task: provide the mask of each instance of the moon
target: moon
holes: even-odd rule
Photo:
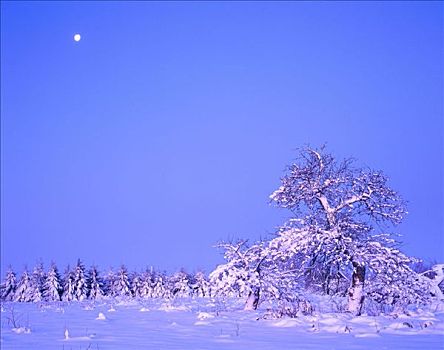
[[[77,34],[74,35],[74,40],[77,42],[81,40],[81,35],[77,33]]]

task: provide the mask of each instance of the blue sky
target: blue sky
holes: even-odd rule
[[[37,2],[1,2],[1,271],[10,263],[18,270],[42,258],[46,265],[53,259],[61,268],[81,258],[87,264],[97,264],[103,269],[125,263],[133,270],[149,265],[172,271],[179,268],[211,270],[222,258],[213,246],[218,240],[240,237],[256,240],[273,232],[291,213],[269,206],[268,195],[277,188],[285,166],[296,156],[295,149],[306,144],[317,146],[325,143],[337,157],[356,157],[361,164],[383,170],[391,179],[390,184],[409,201],[409,215],[397,231],[403,234],[405,252],[427,259],[444,260],[443,87],[443,6],[442,2]],[[83,35],[80,42],[72,40],[75,33]]]

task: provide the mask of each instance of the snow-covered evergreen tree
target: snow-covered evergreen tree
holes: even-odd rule
[[[146,269],[146,270],[140,277],[140,282],[138,290],[138,294],[143,298],[149,298],[153,297],[153,274],[150,269]]]
[[[117,294],[115,290],[114,289],[116,278],[116,274],[112,267],[106,274],[104,278],[104,292],[106,296],[114,297]]]
[[[172,275],[170,279],[170,284],[172,289],[172,293],[174,297],[180,297],[178,298],[188,297],[191,295],[190,280],[190,276],[183,270],[179,271]]]
[[[113,284],[113,293],[117,296],[122,297],[126,297],[131,296],[131,291],[128,273],[127,268],[123,265],[122,265],[116,275],[116,277]]]
[[[142,293],[141,295],[143,282],[141,275],[137,274],[139,273],[134,272],[131,277],[131,281],[130,285],[131,293],[133,297],[138,298],[142,297]]]
[[[45,279],[45,274],[43,266],[43,263],[40,262],[33,270],[30,287],[31,301],[35,302],[39,302],[43,300],[43,287]]]
[[[63,287],[62,300],[65,301],[71,301],[76,300],[75,291],[75,276],[69,265],[68,265],[64,273],[63,282]]]
[[[11,266],[7,270],[2,290],[1,299],[5,301],[10,301],[14,300],[15,292],[16,292],[17,282],[16,275]]]
[[[43,284],[43,299],[46,301],[60,301],[60,295],[62,291],[61,280],[56,264],[53,262],[50,267],[46,275],[45,280]]]
[[[74,275],[74,296],[75,300],[81,301],[87,298],[89,290],[88,289],[87,279],[85,266],[84,265],[81,261],[82,260],[78,259],[73,275]]]
[[[96,266],[92,266],[89,272],[88,278],[88,282],[87,283],[89,287],[89,290],[88,299],[95,300],[99,300],[105,296],[104,289],[104,282],[99,274],[98,270]]]
[[[14,297],[14,301],[19,302],[28,302],[32,301],[31,278],[31,277],[26,267],[22,274],[18,283],[17,286]]]
[[[278,206],[290,209],[296,217],[282,227],[271,244],[286,250],[291,258],[298,262],[304,274],[325,270],[327,274],[318,273],[322,276],[349,275],[352,282],[348,290],[348,311],[360,315],[365,295],[364,283],[369,275],[380,286],[386,283],[400,283],[396,288],[410,295],[403,300],[421,300],[421,285],[424,289],[424,279],[418,277],[407,265],[413,260],[398,251],[391,234],[377,234],[374,229],[400,223],[406,213],[404,203],[400,196],[388,186],[386,177],[379,171],[355,167],[352,160],[337,161],[323,147],[319,150],[308,148],[301,151],[300,159],[289,167],[280,187],[270,197]],[[389,279],[390,275],[401,277],[395,280]],[[368,295],[375,295],[373,291]]]
[[[163,298],[168,299],[172,297],[172,290],[169,288],[168,283],[167,277],[164,273],[156,272],[153,277],[153,290],[152,294],[154,298]]]

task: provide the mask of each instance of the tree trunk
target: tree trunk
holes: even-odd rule
[[[365,271],[365,267],[360,264],[356,262],[352,262],[353,266],[352,283],[351,287],[349,289],[348,294],[349,298],[347,307],[348,311],[358,316],[361,314],[363,304],[364,300],[364,291]]]
[[[258,288],[253,289],[255,290],[250,291],[248,298],[245,305],[244,310],[252,311],[257,309],[259,303],[260,293],[260,289]]]

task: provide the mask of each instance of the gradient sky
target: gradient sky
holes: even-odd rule
[[[271,234],[291,213],[269,206],[268,195],[278,187],[285,166],[296,156],[295,149],[306,144],[317,146],[327,143],[328,149],[339,157],[356,157],[360,164],[383,170],[391,180],[390,184],[409,201],[409,215],[397,231],[403,234],[405,252],[429,260],[444,260],[444,214],[443,13],[443,2],[130,2],[1,2],[1,254],[2,274],[9,263],[18,271],[42,258],[46,267],[52,259],[62,268],[80,258],[88,265],[97,264],[103,269],[124,263],[133,270],[150,265],[171,271],[183,267],[190,271],[201,268],[208,272],[223,259],[213,245],[220,239],[242,237],[256,240]],[[75,33],[83,35],[80,43],[72,40]]]

